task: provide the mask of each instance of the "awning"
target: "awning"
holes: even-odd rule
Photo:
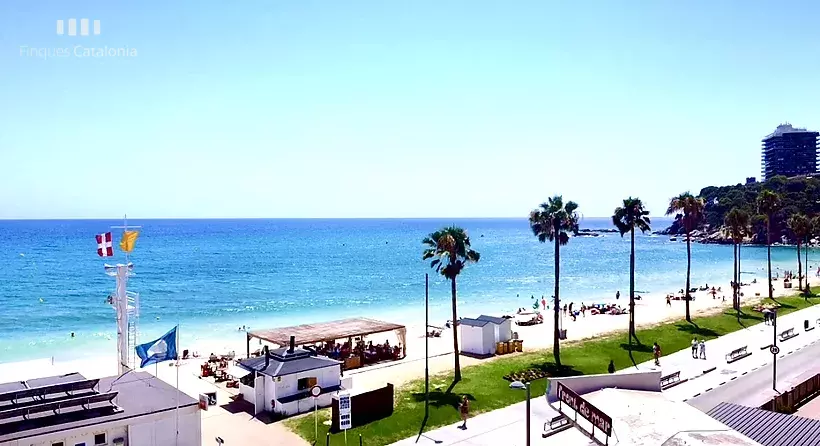
[[[226,371],[228,375],[232,376],[237,379],[240,379],[252,373],[251,372],[243,368],[234,365],[230,365]]]

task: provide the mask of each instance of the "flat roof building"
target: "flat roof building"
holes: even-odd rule
[[[817,173],[818,132],[810,131],[804,128],[796,128],[787,123],[778,126],[775,131],[762,139],[762,171],[763,179],[767,180],[775,176],[781,175],[789,177],[813,175]]]
[[[137,446],[165,446],[175,444],[178,417],[179,446],[201,446],[201,419],[198,401],[146,372],[132,372],[125,375],[90,380],[78,373],[0,384],[0,446],[92,446],[96,445]]]

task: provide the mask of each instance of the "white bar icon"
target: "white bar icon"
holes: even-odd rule
[[[89,32],[89,20],[86,18],[82,18],[84,19],[80,19],[80,35],[83,36],[88,36]]]
[[[93,34],[95,35],[99,35],[100,33],[100,20],[94,20],[93,23]]]
[[[71,36],[76,36],[76,19],[69,19],[68,22],[68,35]]]
[[[57,27],[56,31],[58,35],[63,35],[64,33],[64,21],[62,20],[57,20],[56,23]]]

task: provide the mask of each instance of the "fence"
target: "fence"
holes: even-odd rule
[[[351,396],[351,423],[353,428],[390,416],[393,412],[394,406],[394,386],[388,383],[385,387],[356,395]],[[332,403],[331,432],[335,433],[339,432],[339,403],[338,398],[333,398]]]
[[[809,399],[820,391],[820,373],[795,386],[790,390],[779,395],[774,398],[759,408],[776,412],[789,414],[793,413],[800,404]]]

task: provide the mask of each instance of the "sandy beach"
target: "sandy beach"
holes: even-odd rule
[[[344,375],[353,377],[354,391],[364,391],[382,386],[387,382],[400,384],[424,375],[424,322],[407,326],[407,357],[399,361],[384,363],[349,371]],[[0,364],[0,383],[78,371],[90,379],[116,374],[116,359],[113,351],[111,355],[79,360],[57,362],[47,359]],[[563,343],[592,338],[627,329],[629,315],[591,315],[588,311],[586,316],[578,316],[574,322],[568,317],[562,317],[562,325],[567,331],[568,339]],[[641,300],[636,301],[636,323],[640,328],[674,320],[683,320],[685,313],[685,301],[672,299],[671,306],[666,305],[665,293],[644,294]],[[225,392],[224,386],[217,386],[210,380],[199,378],[199,366],[205,359],[193,358],[179,362],[179,384],[181,389],[192,396],[217,388]],[[524,343],[524,350],[549,349],[552,344],[552,312],[548,310],[544,312],[544,323],[532,326],[512,326]],[[452,329],[444,329],[441,337],[429,339],[431,373],[439,373],[452,369]],[[693,292],[695,298],[689,305],[693,316],[709,314],[731,307],[731,292],[727,282],[714,299],[708,291]],[[178,348],[198,352],[206,358],[209,353],[224,354],[233,350],[239,358],[245,355],[245,342],[211,342],[183,345]],[[765,280],[742,287],[744,305],[760,300],[766,295]],[[177,378],[173,362],[147,367],[147,371],[174,385]],[[796,292],[796,287],[786,291],[781,280],[773,281],[775,297]],[[378,344],[387,338],[394,345],[399,342],[391,332],[368,337]],[[467,365],[483,361],[462,356],[462,364]],[[628,306],[628,296],[622,295],[617,303],[624,307]],[[250,350],[258,349],[261,344],[254,339]],[[467,310],[462,310],[462,317],[475,317]],[[236,394],[235,389],[228,389],[226,394]]]

